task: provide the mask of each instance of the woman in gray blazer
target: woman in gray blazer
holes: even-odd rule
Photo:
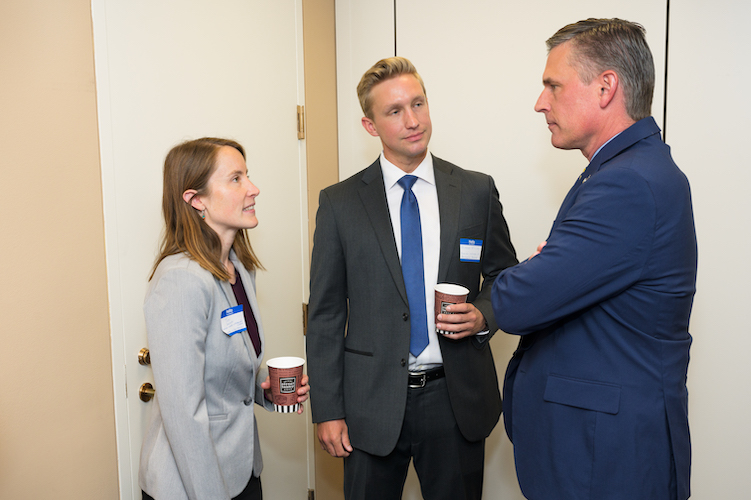
[[[157,395],[141,451],[139,477],[143,498],[161,500],[262,499],[259,474],[263,467],[253,409],[254,402],[270,410],[274,407],[264,394],[270,387],[266,370],[261,368],[264,340],[255,293],[255,270],[261,268],[244,230],[256,227],[255,200],[260,191],[248,180],[244,149],[232,140],[204,138],[179,144],[168,153],[164,166],[163,211],[166,228],[144,304],[149,346]],[[298,393],[298,402],[306,401],[309,386],[305,375]]]

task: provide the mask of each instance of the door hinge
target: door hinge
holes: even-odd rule
[[[309,489],[308,492],[308,500],[315,500],[315,493],[313,489]]]
[[[306,336],[307,335],[308,319],[308,304],[303,302],[302,307],[302,311],[303,331],[303,335]]]
[[[305,139],[305,110],[304,106],[298,105],[297,108],[297,139]]]

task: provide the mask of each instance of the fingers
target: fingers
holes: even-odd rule
[[[347,457],[353,449],[350,443],[346,424],[344,419],[323,422],[318,424],[318,437],[322,448],[334,457]]]
[[[446,311],[451,314],[439,314],[437,317],[436,328],[440,330],[452,332],[445,337],[456,340],[473,335],[482,330],[485,323],[483,314],[472,304],[466,303],[448,305]]]
[[[260,384],[260,386],[263,390],[264,398],[269,401],[273,401],[273,398],[271,392],[271,387],[270,378],[268,375],[265,380]]]
[[[303,377],[301,380],[301,387],[297,391],[298,396],[297,401],[301,405],[299,405],[297,413],[302,414],[304,410],[303,404],[308,398],[308,394],[310,390],[310,387],[308,383],[309,379],[307,375],[303,375]]]
[[[477,334],[468,329],[464,329],[454,333],[445,334],[441,334],[446,338],[452,340],[459,340]],[[449,331],[448,329],[444,331]]]
[[[342,444],[347,453],[347,456],[353,451],[348,434],[348,428],[345,426],[342,436]]]
[[[538,246],[536,250],[528,259],[528,260],[531,259],[541,253],[542,249],[546,246],[547,242],[548,241],[542,241]]]
[[[297,390],[298,398],[298,402],[302,402],[307,399],[307,395],[310,390],[310,387],[308,383],[309,380],[307,375],[303,375],[303,377],[301,380],[301,387]]]

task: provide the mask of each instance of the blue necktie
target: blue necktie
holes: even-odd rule
[[[418,202],[411,188],[417,180],[417,176],[405,175],[398,182],[404,189],[400,210],[402,271],[408,299],[410,315],[410,352],[417,357],[428,345],[428,337],[423,258],[422,236]]]

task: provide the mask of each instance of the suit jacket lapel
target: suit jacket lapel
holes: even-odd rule
[[[362,178],[363,184],[359,190],[359,194],[370,221],[377,240],[395,284],[406,305],[407,297],[398,254],[391,222],[385,191],[380,161],[376,160],[363,174]]]
[[[438,199],[441,234],[440,238],[441,242],[438,275],[438,282],[446,282],[449,267],[454,251],[454,243],[457,239],[461,197],[461,178],[453,175],[453,168],[441,159],[434,156],[433,161]]]
[[[243,284],[246,288],[246,294],[256,319],[259,331],[259,336],[261,339],[261,351],[259,359],[263,357],[263,348],[264,344],[259,320],[258,322],[259,314],[255,300],[255,293],[248,293],[247,288],[252,286],[252,282],[249,275],[240,264],[233,249],[230,252],[230,258],[236,270],[240,274]],[[222,290],[230,305],[233,307],[239,305],[232,289],[232,285],[227,281],[217,280]],[[255,349],[252,345],[248,333],[241,334],[248,355],[251,360],[256,358]]]

